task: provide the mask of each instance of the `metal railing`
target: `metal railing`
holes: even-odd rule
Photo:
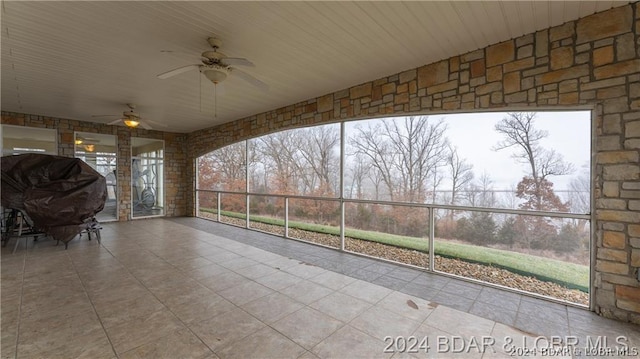
[[[375,205],[402,206],[428,209],[428,257],[428,268],[416,267],[427,271],[491,285],[514,292],[522,294],[536,294],[516,289],[477,280],[467,277],[462,277],[437,270],[434,265],[435,261],[435,238],[436,210],[467,211],[556,218],[592,221],[592,214],[581,214],[565,212],[557,212],[511,209],[484,207],[476,207],[426,203],[420,203],[343,198],[282,194],[271,194],[235,191],[196,189],[196,216],[200,217],[199,193],[206,193],[215,194],[216,210],[216,221],[221,223],[222,201],[222,195],[237,195],[246,196],[246,214],[245,229],[261,231],[250,227],[251,210],[250,205],[251,196],[262,197],[282,198],[284,202],[284,238],[291,239],[322,246],[349,253],[371,257],[365,254],[351,251],[345,248],[345,203],[355,203]],[[289,236],[290,200],[309,200],[338,202],[340,209],[340,247],[336,248]],[[575,304],[549,297],[544,298],[564,304]],[[590,271],[589,286],[591,287],[593,279],[592,271]],[[593,303],[593,293],[589,290],[590,303]],[[375,257],[373,258],[389,261],[383,258]],[[407,265],[407,264],[395,261],[391,262]]]

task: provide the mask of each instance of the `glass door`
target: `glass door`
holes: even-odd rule
[[[164,141],[144,138],[131,138],[132,150],[131,176],[132,216],[134,218],[164,215]]]
[[[107,199],[103,210],[97,214],[96,218],[102,222],[118,220],[117,189],[117,140],[115,135],[98,134],[94,133],[76,132],[74,142],[74,156],[82,160],[91,166],[95,170],[106,178],[107,188]]]

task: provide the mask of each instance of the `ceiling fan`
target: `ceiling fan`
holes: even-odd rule
[[[159,123],[154,121],[148,120],[143,120],[138,113],[134,111],[137,105],[130,103],[126,104],[129,109],[128,111],[124,111],[121,115],[94,115],[91,117],[122,117],[118,119],[108,123],[108,125],[114,125],[119,123],[123,123],[126,127],[135,128],[139,126],[150,131],[152,128],[151,124],[162,127],[168,127],[167,125]]]
[[[234,65],[253,67],[256,66],[250,61],[244,58],[236,58],[228,57],[217,50],[223,45],[220,39],[211,36],[207,40],[213,51],[210,50],[202,52],[201,57],[202,64],[194,64],[181,67],[156,75],[160,79],[166,79],[183,73],[189,71],[197,69],[209,80],[216,85],[222,82],[230,75],[236,75],[246,81],[260,90],[267,91],[269,87],[268,85],[248,73],[238,69]]]

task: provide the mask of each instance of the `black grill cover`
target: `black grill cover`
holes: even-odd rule
[[[23,154],[1,157],[1,202],[3,207],[23,210],[32,220],[34,226],[50,235],[55,239],[66,243],[74,238],[81,231],[87,228],[95,214],[103,209],[107,197],[106,182],[105,178],[80,159],[40,154]]]

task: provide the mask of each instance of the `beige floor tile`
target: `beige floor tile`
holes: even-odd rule
[[[111,345],[104,332],[99,333],[92,333],[81,335],[40,347],[30,347],[26,345],[18,350],[18,358],[67,358],[90,359],[107,359],[114,358],[115,354]]]
[[[288,287],[280,291],[282,293],[300,302],[305,304],[309,304],[330,294],[333,293],[333,290],[307,280],[303,280],[303,281]]]
[[[347,322],[358,316],[371,306],[371,304],[342,293],[335,292],[317,301],[310,304],[309,306],[339,320]]]
[[[387,288],[364,281],[360,280],[357,280],[340,289],[340,292],[347,294],[370,303],[375,304],[388,295],[394,291]]]
[[[237,306],[241,306],[254,300],[265,296],[270,294],[274,292],[274,291],[258,283],[251,281],[219,292],[218,294]]]
[[[232,311],[238,307],[216,294],[212,294],[207,296],[197,297],[190,301],[168,306],[171,311],[181,320],[187,324],[211,318]]]
[[[334,290],[339,290],[351,283],[357,280],[357,279],[338,273],[327,271],[319,275],[309,279],[309,280]]]
[[[91,280],[91,281],[83,281],[86,291],[91,294],[93,293],[107,291],[116,290],[122,286],[133,285],[140,285],[140,282],[133,276],[129,273],[123,273],[111,276],[107,276],[103,278]]]
[[[204,257],[210,260],[214,263],[217,264],[234,259],[241,258],[239,254],[231,252],[227,250],[222,249],[217,252],[209,255],[207,255]]]
[[[478,359],[482,358],[485,352],[481,346],[473,345],[470,337],[464,337],[444,332],[436,328],[423,324],[416,331],[411,337],[402,336],[398,337],[386,338],[385,343],[385,347],[387,351],[394,353],[393,358],[442,358],[451,359],[459,358]],[[475,343],[481,343],[482,337],[472,339],[481,341]]]
[[[157,276],[149,278],[144,281],[144,286],[148,289],[154,292],[158,292],[166,289],[170,290],[173,288],[181,286],[182,287],[189,286],[199,286],[198,281],[190,277],[186,274],[179,271],[173,271],[170,273],[162,273]]]
[[[496,323],[491,333],[491,337],[495,338],[496,342],[494,346],[496,352],[503,354],[510,355],[516,353],[512,350],[520,348],[532,348],[532,345],[526,343],[534,343],[538,335],[531,333],[527,333],[513,327],[500,323]]]
[[[283,271],[290,273],[296,276],[304,279],[308,279],[316,276],[326,272],[326,269],[304,262],[300,262],[298,265],[285,268]]]
[[[320,359],[318,356],[313,353],[309,351],[306,351],[305,353],[298,357],[298,359]]]
[[[62,351],[68,351],[75,346],[84,344],[76,342],[77,338],[82,337],[91,341],[99,341],[106,338],[104,331],[95,313],[88,315],[81,313],[65,320],[21,322],[18,343],[18,351],[19,357],[31,358],[44,356],[44,353],[51,352],[63,345],[70,344]]]
[[[126,352],[119,356],[120,359],[138,359],[175,358],[191,358],[195,359],[206,358],[214,354],[196,336],[187,329],[182,329],[168,335]]]
[[[51,304],[53,305],[38,308],[34,310],[21,312],[20,318],[22,325],[27,325],[30,323],[36,323],[36,325],[40,325],[48,327],[54,327],[62,324],[70,320],[70,318],[77,316],[82,316],[95,317],[95,311],[89,300],[79,302],[73,305],[61,306]],[[5,318],[5,313],[2,313],[2,321],[4,324]]]
[[[302,281],[302,279],[289,273],[282,271],[278,271],[278,272],[262,277],[256,279],[255,281],[274,290],[278,291]]]
[[[228,358],[249,359],[253,358],[260,359],[272,359],[295,358],[303,354],[306,350],[270,327],[266,327],[239,341],[239,343],[233,343],[216,351],[221,358]]]
[[[227,313],[202,321],[190,324],[191,329],[207,346],[215,351],[234,342],[239,341],[265,327],[265,324],[247,313],[241,309],[239,308]]]
[[[284,258],[281,255],[266,251],[260,250],[259,251],[253,252],[249,254],[245,254],[246,257],[254,260],[261,263],[266,264],[270,262]]]
[[[265,265],[261,263],[257,263],[257,264],[242,268],[234,270],[237,273],[246,277],[250,279],[255,279],[277,272],[278,270],[272,267]]]
[[[86,293],[78,292],[66,295],[63,293],[58,293],[54,296],[49,297],[43,296],[34,297],[29,299],[23,298],[21,309],[22,312],[40,311],[44,311],[49,309],[54,310],[61,307],[67,306],[84,305],[90,301]]]
[[[447,332],[463,336],[476,336],[478,337],[490,335],[496,322],[467,313],[441,305],[440,304],[425,321],[424,323]]]
[[[276,269],[283,270],[290,267],[295,266],[299,264],[299,261],[297,261],[293,259],[281,256],[276,257],[278,258],[275,257],[269,260],[263,262],[263,263],[272,267]]]
[[[139,280],[146,285],[151,283],[154,280],[163,276],[174,274],[176,272],[176,268],[167,263],[162,263],[162,264],[150,266],[130,268],[132,274]]]
[[[144,295],[138,296],[133,298],[111,303],[106,305],[95,305],[95,309],[99,317],[105,328],[108,328],[133,320],[145,318],[151,314],[165,308],[166,307],[150,293],[145,293]]]
[[[283,294],[277,292],[265,296],[243,305],[242,308],[250,314],[267,324],[270,324],[285,316],[294,312],[302,308],[303,304]]]
[[[98,307],[104,307],[119,303],[149,294],[149,290],[147,289],[136,281],[125,281],[122,286],[116,286],[103,290],[89,292],[89,296],[93,304]]]
[[[232,287],[244,284],[250,282],[249,279],[233,272],[229,272],[205,278],[199,281],[203,285],[207,287],[216,292],[222,291]]]
[[[377,307],[380,307],[399,314],[407,318],[421,322],[425,320],[433,311],[437,306],[437,305],[423,299],[399,292],[393,292],[376,304]]]
[[[285,317],[272,324],[271,326],[305,348],[310,349],[326,338],[344,325],[344,323],[309,307],[305,307],[296,312]]]
[[[216,295],[213,291],[198,283],[194,284],[190,283],[186,285],[169,288],[162,291],[152,291],[158,297],[160,301],[169,307],[174,307],[181,304],[190,302],[199,298],[204,298],[211,297],[215,299]]]
[[[3,313],[5,312],[18,311],[21,305],[21,297],[20,292],[14,293],[16,292],[9,293],[1,292],[1,298],[0,309]]]
[[[219,265],[220,265],[226,268],[234,271],[242,268],[258,264],[259,263],[249,258],[239,257],[241,258],[237,258],[226,261],[218,262],[215,263]]]
[[[384,340],[385,337],[390,336],[394,337],[401,336],[407,338],[418,328],[421,323],[398,315],[385,309],[377,307],[372,307],[348,323],[350,325],[380,340]]]
[[[182,271],[187,272],[198,268],[205,267],[212,264],[213,262],[203,257],[196,257],[181,261],[173,265],[177,268]]]
[[[348,325],[346,325],[337,331],[314,347],[311,351],[321,358],[325,359],[340,358],[338,359],[349,358],[390,358],[392,353],[384,353],[384,342],[374,338]]]
[[[37,278],[31,278],[24,281],[22,288],[22,295],[26,297],[33,295],[39,295],[40,293],[56,291],[65,292],[80,292],[84,291],[84,287],[77,274],[74,274],[57,278],[44,280],[40,280]]]
[[[189,271],[183,272],[187,277],[192,278],[198,280],[204,279],[212,276],[224,274],[232,272],[228,269],[223,267],[216,264],[209,264],[209,265],[201,267]]]
[[[167,310],[161,310],[147,316],[147,317],[135,319],[107,329],[107,332],[117,353],[120,354],[147,343],[166,336],[184,327],[180,321],[171,313]]]
[[[2,358],[11,357],[15,357],[16,346],[18,341],[18,311],[7,313],[0,313],[2,325],[0,329],[0,354]]]
[[[48,283],[43,283],[38,285],[34,285],[25,280],[23,287],[22,299],[23,303],[27,302],[37,302],[43,298],[48,298],[51,300],[55,300],[63,298],[66,296],[71,296],[77,294],[84,294],[85,292],[84,288],[77,275],[73,275],[64,278],[68,280],[55,280]]]
[[[10,334],[14,336],[17,334],[18,325],[18,321],[20,312],[17,310],[12,311],[2,311],[0,314],[0,335],[4,336],[6,334]]]

